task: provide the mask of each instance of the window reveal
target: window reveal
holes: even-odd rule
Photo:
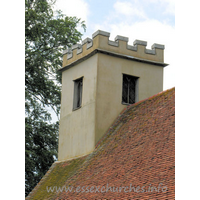
[[[132,76],[123,74],[123,84],[122,99],[122,103],[131,104],[135,103],[136,97],[136,85],[137,77]]]
[[[79,78],[81,79],[74,80],[74,97],[73,106],[73,110],[74,110],[81,107],[82,101],[82,92],[83,82],[83,78]]]

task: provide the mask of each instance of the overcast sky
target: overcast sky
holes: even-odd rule
[[[129,44],[133,46],[133,41],[136,39],[143,40],[147,41],[147,48],[151,48],[152,43],[165,44],[164,62],[170,65],[164,68],[164,90],[171,88],[175,86],[175,66],[174,62],[175,46],[175,0],[109,0],[105,1],[101,0],[74,0],[70,1],[66,0],[57,0],[56,4],[55,9],[59,9],[63,11],[63,13],[69,16],[76,16],[81,19],[85,21],[87,28],[85,34],[82,30],[80,31],[84,34],[82,38],[83,40],[87,37],[92,38],[92,34],[99,29],[105,31],[110,32],[110,40],[114,40],[114,38],[118,35],[129,37]]]

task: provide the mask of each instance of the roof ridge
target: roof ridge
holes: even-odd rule
[[[132,181],[136,185],[141,185],[146,188],[152,183],[156,187],[164,184],[163,188],[169,188],[168,192],[160,194],[156,192],[146,193],[145,197],[157,199],[161,197],[173,199],[175,190],[174,185],[175,162],[174,158],[175,130],[175,101],[175,88],[171,88],[127,107],[123,110],[103,137],[99,142],[93,152],[83,157],[63,162],[55,162],[52,166],[51,170],[49,170],[50,174],[44,176],[40,183],[26,199],[70,199],[74,198],[81,199],[85,197],[92,199],[107,197],[107,198],[116,197],[122,199],[122,197],[143,199],[144,194],[139,194],[125,193],[127,194],[109,192],[105,193],[88,192],[92,187],[101,188],[108,186],[117,188],[131,183],[130,187],[132,188]],[[51,191],[47,191],[47,187],[54,189]],[[78,187],[83,192],[77,192]],[[72,189],[68,190],[69,186]]]
[[[110,127],[103,136],[97,143],[95,146],[94,152],[95,150],[96,152],[96,150],[103,142],[110,134],[116,131],[117,130],[113,131],[112,132],[113,127],[117,125],[118,124],[121,117],[132,108],[137,106],[149,100],[151,100],[165,93],[167,93],[171,91],[175,90],[175,87],[172,87],[172,88],[162,91],[156,94],[145,99],[139,101],[133,104],[129,105],[122,110],[122,111],[115,120]]]
[[[161,94],[165,93],[175,90],[175,87],[173,87],[171,88],[160,92],[145,99],[139,101],[133,104],[127,106],[127,110],[131,108],[130,107],[136,106],[143,102],[154,98],[160,96],[158,95],[163,95]]]

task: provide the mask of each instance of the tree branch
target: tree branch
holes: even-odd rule
[[[59,122],[59,116],[54,107],[53,108],[54,105],[50,103],[46,102],[48,103],[45,102],[44,104],[44,99],[43,102],[40,98],[27,88],[25,88],[30,94],[31,92],[31,96],[32,95],[40,101],[41,103],[51,107],[52,109],[55,113],[58,119]],[[38,95],[43,99],[43,98],[41,94]]]

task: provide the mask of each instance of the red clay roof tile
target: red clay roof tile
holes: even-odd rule
[[[112,126],[101,140],[96,146],[94,152],[87,156],[69,161],[54,163],[50,169],[33,191],[29,195],[26,199],[118,199],[175,199],[175,88],[165,91],[127,107],[118,117]],[[56,192],[56,186],[64,189],[69,186],[73,187],[72,192],[67,191]],[[55,191],[51,192],[46,191],[50,188]]]

